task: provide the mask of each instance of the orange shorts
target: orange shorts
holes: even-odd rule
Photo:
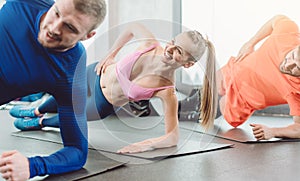
[[[236,127],[242,124],[253,114],[254,110],[248,106],[246,102],[244,100],[239,93],[239,91],[235,84],[234,79],[230,78],[233,76],[231,71],[234,57],[231,57],[231,58],[226,66],[222,67],[221,72],[223,76],[223,78],[220,89],[221,90],[225,91],[225,94],[223,95],[225,99],[225,103],[223,113],[223,115],[225,119],[228,123],[234,127]]]

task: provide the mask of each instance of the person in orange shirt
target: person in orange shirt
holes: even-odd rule
[[[293,118],[294,123],[285,127],[274,128],[259,124],[251,124],[254,136],[258,140],[267,140],[274,137],[295,138],[300,138],[300,33],[297,24],[287,17],[283,15],[276,15],[264,24],[254,36],[247,42],[243,45],[236,57],[231,57],[228,63],[217,72],[217,88],[220,96],[219,105],[220,110],[227,122],[234,127],[237,127],[245,122],[256,110],[260,110],[270,106],[284,104],[288,104],[290,109],[290,114]],[[264,41],[259,48],[255,50],[255,45],[263,40]]]

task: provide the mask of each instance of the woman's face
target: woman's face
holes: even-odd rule
[[[165,63],[172,64],[179,66],[189,67],[195,63],[195,61],[191,55],[190,51],[191,52],[194,52],[195,47],[190,37],[188,37],[188,34],[184,32],[176,36],[171,42],[166,45],[164,52],[165,60],[166,58]]]
[[[279,68],[282,73],[297,77],[300,77],[300,46],[297,46],[297,47],[288,53],[285,58],[280,65]]]

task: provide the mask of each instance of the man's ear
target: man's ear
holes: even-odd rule
[[[95,35],[96,34],[96,30],[95,32],[94,30],[90,32],[82,38],[81,37],[81,41],[83,41],[89,39]]]
[[[188,62],[182,66],[185,68],[188,68],[194,65],[195,62],[194,61],[190,61]]]

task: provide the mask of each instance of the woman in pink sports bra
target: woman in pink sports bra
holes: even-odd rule
[[[201,34],[196,31],[190,31],[184,32],[178,35],[164,47],[161,46],[152,33],[140,24],[131,24],[127,28],[117,39],[108,53],[105,59],[97,63],[90,65],[87,70],[88,74],[88,81],[93,83],[88,85],[87,112],[88,120],[98,119],[102,119],[109,115],[114,113],[114,107],[122,106],[131,101],[148,100],[153,97],[157,97],[161,99],[164,108],[165,122],[165,134],[160,137],[150,139],[129,145],[119,150],[119,153],[132,153],[148,151],[159,148],[169,147],[177,145],[179,139],[178,128],[178,101],[175,92],[175,70],[180,67],[188,68],[194,65],[202,56],[208,50],[203,89],[201,93],[201,123],[205,128],[209,128],[213,123],[216,114],[217,102],[217,97],[215,75],[215,55],[214,48],[211,42],[203,38]],[[142,40],[140,45],[135,52],[129,54],[124,58],[119,61],[115,61],[115,57],[122,48],[134,38],[137,40]],[[52,108],[55,107],[53,103],[56,99],[52,98],[37,108],[31,110],[32,117],[43,115],[50,106],[49,106],[52,101]],[[32,119],[37,119],[39,123],[38,129],[44,126],[58,126],[54,120],[49,118],[38,117]],[[15,122],[15,126],[22,130],[32,129],[24,126],[24,118],[18,118]],[[10,113],[16,117],[26,117],[23,115],[15,114],[15,112],[20,113],[20,109],[16,109]],[[89,108],[95,104],[97,108]],[[93,114],[91,110],[96,110]]]
[[[160,46],[159,42],[155,39],[154,35],[143,26],[139,24],[132,24],[118,38],[110,50],[105,60],[100,62],[96,67],[97,73],[101,75],[100,85],[104,95],[109,102],[114,105],[121,106],[131,100],[138,100],[149,99],[152,97],[156,97],[160,98],[164,105],[165,125],[165,130],[166,134],[158,138],[153,138],[125,147],[118,152],[123,153],[129,153],[152,150],[158,148],[175,146],[178,141],[178,119],[177,115],[178,109],[178,101],[175,92],[175,70],[180,67],[187,68],[194,65],[202,56],[206,50],[208,51],[206,76],[205,77],[201,107],[201,113],[202,125],[207,128],[212,125],[216,113],[217,95],[215,88],[215,55],[214,48],[211,42],[203,38],[201,34],[196,31],[192,31],[184,32],[178,35],[164,47]],[[121,48],[133,38],[138,40],[142,39],[144,40],[134,53],[130,54],[122,60],[115,62],[114,59]]]

